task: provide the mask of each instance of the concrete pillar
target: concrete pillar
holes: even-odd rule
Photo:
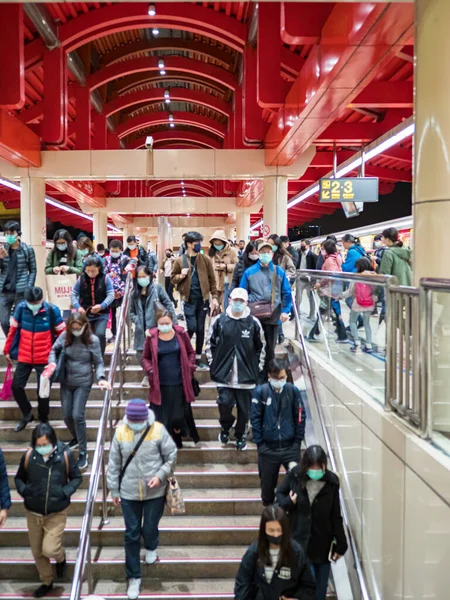
[[[148,234],[139,234],[139,244],[144,248],[147,253],[148,250],[148,244],[149,238]]]
[[[133,225],[129,224],[125,224],[122,231],[123,237],[123,243],[124,249],[126,248],[127,244],[127,237],[134,234],[134,230]]]
[[[93,212],[93,235],[94,247],[96,247],[98,243],[103,243],[107,248],[108,244],[108,237],[107,220],[108,218],[107,213],[99,212]]]
[[[237,212],[236,217],[236,239],[239,243],[239,240],[243,240],[247,243],[249,239],[250,227],[250,213],[242,210]]]
[[[264,177],[264,203],[263,207],[264,227],[264,238],[271,234],[287,235],[287,211],[288,189],[288,180],[287,176],[278,176],[272,176]]]
[[[37,270],[36,285],[46,291],[45,276],[46,248],[46,216],[45,193],[45,180],[40,178],[21,178],[21,194],[20,201],[22,240],[34,249],[36,257]]]
[[[158,266],[162,266],[165,256],[165,250],[172,247],[172,229],[168,217],[164,216],[162,217],[158,217],[158,240],[157,244]],[[159,272],[158,271],[159,283],[164,284],[164,274]]]
[[[149,236],[149,249],[155,252],[156,252],[157,248],[157,243],[158,237],[153,235],[151,236]]]
[[[415,45],[417,61],[415,75],[415,102],[414,179],[413,212],[414,219],[413,260],[414,285],[418,285],[421,278],[426,277],[447,279],[449,275],[448,262],[443,242],[447,237],[450,226],[450,84],[445,70],[450,58],[450,39],[448,32],[450,21],[450,3],[446,0],[416,0],[416,22]],[[450,295],[445,293],[433,293],[433,344],[436,352],[432,359],[432,369],[431,420],[434,430],[448,434],[450,430],[450,405],[448,401],[448,390],[450,386],[450,371],[447,366],[450,349]]]
[[[227,238],[234,241],[235,237],[235,225],[229,225],[226,230],[227,234]]]

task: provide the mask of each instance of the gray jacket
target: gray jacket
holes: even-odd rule
[[[37,271],[35,253],[33,248],[22,242],[20,242],[20,246],[17,250],[16,279],[15,294],[24,294],[27,289],[35,285]],[[9,244],[5,244],[5,249],[7,252],[6,258],[0,259],[0,294],[3,290],[7,275],[10,258],[9,252],[10,248]]]
[[[130,300],[129,315],[132,322],[135,326],[134,345],[134,349],[138,351],[143,351],[145,340],[145,330],[156,327],[155,302],[158,302],[170,311],[174,324],[177,324],[177,319],[174,307],[170,299],[162,286],[153,282],[149,288],[150,293],[147,296],[145,308],[145,321],[141,298],[141,293],[137,294],[133,292]]]
[[[154,411],[149,410],[148,424],[152,425],[144,441],[125,471],[119,491],[119,475],[129,456],[145,431],[135,432],[128,426],[126,416],[121,424],[116,430],[110,449],[107,476],[107,484],[113,498],[120,497],[127,500],[136,500],[143,501],[160,497],[165,495],[167,478],[174,469],[177,455],[177,449],[175,444],[165,427],[160,423],[155,421]],[[149,488],[148,484],[153,477],[158,477],[162,484],[156,488]]]
[[[65,330],[55,342],[49,356],[49,363],[57,363],[60,352],[64,349],[66,357],[66,368],[67,378],[64,384],[73,387],[89,387],[93,385],[94,381],[94,368],[97,381],[105,378],[105,373],[100,344],[98,337],[92,334],[90,345],[85,345],[80,338],[73,338],[73,343],[69,346],[65,346],[66,334]]]

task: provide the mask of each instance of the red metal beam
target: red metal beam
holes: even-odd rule
[[[24,167],[41,167],[41,143],[40,138],[25,125],[9,112],[2,110],[0,112],[0,157],[17,166]]]
[[[348,106],[350,108],[413,108],[413,81],[397,82],[383,82],[377,81],[369,84]]]
[[[406,148],[397,146],[392,148],[391,148],[384,151],[381,156],[403,162],[408,163],[412,168],[412,148]]]
[[[244,56],[243,83],[242,87],[243,97],[243,133],[245,142],[250,144],[255,142],[261,143],[265,136],[268,126],[264,121],[262,117],[262,112],[257,102],[257,59],[256,50],[248,45],[245,50]]]
[[[21,4],[3,3],[0,7],[0,98],[0,108],[7,109],[21,109],[25,103],[24,52],[24,40],[23,9]]]
[[[281,38],[285,44],[298,46],[319,44],[323,26],[330,14],[334,6],[334,2],[326,2],[322,3],[312,2],[281,2]]]
[[[258,14],[258,32],[257,55],[257,101],[259,106],[263,108],[278,109],[283,105],[288,88],[287,84],[281,77],[281,41],[279,36],[280,28],[280,3],[272,2],[259,3]]]
[[[76,84],[76,119],[75,123],[76,141],[77,150],[91,150],[91,120],[90,97],[89,88]]]
[[[106,193],[101,184],[93,181],[80,181],[72,182],[66,181],[52,180],[48,182],[49,186],[66,194],[77,201],[87,204],[90,206],[98,208],[102,208],[106,207]]]
[[[107,103],[104,107],[103,111],[107,117],[122,110],[138,104],[165,103],[164,94],[166,90],[162,88],[151,88],[147,90],[136,91],[119,97]],[[213,95],[184,88],[170,88],[170,97],[171,101],[179,101],[202,105],[226,116],[230,115],[230,107],[228,103]],[[170,104],[166,106],[170,110]]]
[[[158,132],[152,133],[155,145],[159,145],[170,141],[189,142],[194,143],[202,147],[220,149],[222,146],[219,141],[205,134],[193,131],[177,131],[173,130],[165,132]],[[146,136],[135,139],[128,142],[127,147],[131,149],[137,149],[145,146]]]
[[[291,163],[315,141],[320,135],[375,77],[413,35],[414,9],[413,4],[336,3],[321,32],[320,44],[312,49],[299,76],[286,97],[286,102],[273,121],[265,140],[267,164],[287,165]]]
[[[51,50],[46,49],[44,55],[44,97],[43,108],[44,118],[41,127],[41,137],[46,144],[57,146],[65,145],[67,141],[68,113],[67,74],[67,58],[63,49],[60,47]]]
[[[25,124],[30,124],[37,121],[42,118],[44,111],[44,102],[40,102],[22,111],[16,115],[21,122]]]
[[[94,131],[94,135],[92,141],[92,149],[97,150],[102,150],[107,149],[107,130],[106,117],[105,113],[98,114],[96,112],[93,117]]]
[[[389,117],[378,123],[350,123],[336,122],[331,124],[321,133],[316,138],[315,143],[318,144],[332,145],[335,140],[339,144],[354,145],[371,142],[384,134],[402,121],[403,115],[399,112],[395,110]]]
[[[168,117],[168,113],[163,112],[140,115],[126,120],[117,127],[116,131],[119,137],[122,138],[140,129],[160,125],[169,124]],[[226,131],[226,126],[213,119],[192,113],[184,112],[173,112],[175,126],[178,124],[196,127],[204,131],[208,131],[218,136],[224,138]]]
[[[203,86],[212,92],[217,92],[223,96],[229,91],[224,86],[217,84],[210,79],[203,77],[199,74],[189,74],[177,71],[172,71],[169,79],[167,75],[161,76],[159,72],[147,73],[145,72],[127,76],[115,81],[112,85],[115,93],[119,95],[133,91],[136,91],[136,87],[142,89],[142,86],[150,84],[154,86],[159,83],[167,83],[169,80],[174,82],[174,88],[181,82],[187,82],[196,85]]]
[[[160,57],[145,57],[143,58],[136,58],[121,62],[105,67],[94,73],[88,79],[86,85],[92,91],[105,84],[115,79],[136,73],[149,72],[160,72],[158,64]],[[164,57],[164,70],[170,75],[171,71],[176,71],[188,73],[197,73],[210,80],[220,84],[234,91],[236,84],[236,80],[232,73],[214,65],[198,60],[180,57]]]

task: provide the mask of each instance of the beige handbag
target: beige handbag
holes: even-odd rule
[[[166,503],[172,515],[181,515],[185,514],[185,505],[179,485],[178,481],[173,474],[168,478],[166,493]]]

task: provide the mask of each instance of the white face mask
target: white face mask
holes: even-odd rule
[[[129,250],[134,250],[136,249],[136,245],[134,244],[128,244],[127,247]]]
[[[75,337],[81,337],[85,330],[86,326],[87,325],[83,325],[81,329],[79,330],[72,330],[72,335]]]
[[[119,252],[117,252],[111,251],[110,254],[111,257],[115,259],[115,258],[119,258],[121,254],[120,250]]]

